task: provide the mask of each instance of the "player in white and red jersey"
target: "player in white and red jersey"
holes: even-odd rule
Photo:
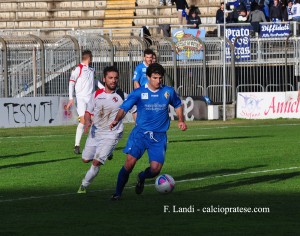
[[[89,102],[84,116],[85,122],[85,132],[88,132],[90,126],[91,126],[87,140],[82,155],[83,162],[93,161],[91,167],[87,172],[77,193],[86,193],[86,189],[99,172],[100,166],[105,164],[105,162],[111,155],[119,140],[121,139],[123,131],[123,124],[121,122],[111,130],[110,125],[118,112],[120,106],[124,100],[124,94],[119,88],[117,90],[119,73],[115,67],[111,66],[104,69],[104,76],[103,80],[105,84],[105,88],[99,88],[93,95]],[[93,123],[91,118],[93,115]]]
[[[75,139],[75,143],[74,152],[76,154],[80,154],[80,142],[84,129],[84,113],[86,109],[88,101],[89,101],[94,91],[94,69],[88,66],[92,61],[92,54],[90,50],[86,50],[82,52],[82,61],[75,69],[72,73],[69,82],[69,101],[67,105],[67,110],[74,105],[73,93],[75,88],[76,103],[76,107],[79,119],[79,123],[77,127]]]

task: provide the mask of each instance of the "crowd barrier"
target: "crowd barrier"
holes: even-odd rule
[[[67,35],[57,38],[45,38],[34,34],[12,37],[5,35],[0,36],[0,97],[28,97],[51,96],[68,96],[68,82],[71,72],[80,61],[81,50],[90,49],[93,54],[93,66],[96,72],[96,79],[101,79],[103,68],[109,65],[116,65],[120,72],[120,88],[129,93],[133,90],[132,77],[135,66],[143,60],[143,49],[150,47],[157,53],[158,61],[166,68],[165,84],[173,86],[181,96],[185,97],[189,96],[193,97],[208,96],[212,102],[217,104],[223,102],[224,83],[226,95],[226,103],[235,103],[237,92],[269,92],[294,91],[298,89],[298,84],[300,53],[299,40],[296,23],[294,28],[290,30],[290,34],[284,37],[274,37],[264,38],[254,34],[249,35],[249,58],[245,59],[241,58],[237,60],[233,53],[240,50],[238,46],[243,37],[239,36],[233,40],[223,35],[220,25],[214,26],[217,30],[215,35],[198,40],[202,44],[201,52],[204,56],[200,59],[192,59],[186,58],[179,61],[176,55],[176,46],[172,37],[135,35],[127,37],[113,37],[109,34],[104,34],[100,32],[83,30],[72,31]],[[232,56],[229,61],[226,53]]]

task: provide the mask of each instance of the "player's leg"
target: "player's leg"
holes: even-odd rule
[[[130,174],[136,163],[138,159],[128,154],[126,158],[125,164],[122,167],[119,172],[117,182],[115,195],[114,193],[112,197],[111,196],[111,200],[118,200],[122,194],[123,191],[125,186],[128,181]]]
[[[97,133],[99,134],[96,133],[94,138],[93,139],[91,135],[89,135],[84,151],[85,157],[86,155],[85,160],[89,160],[92,154],[93,156],[93,162],[90,168],[87,172],[83,180],[82,179],[82,183],[78,192],[82,189],[86,190],[86,189],[92,182],[94,178],[98,175],[100,168],[101,165],[104,165],[107,159],[111,154],[116,146],[122,134],[118,134],[104,135]]]
[[[76,154],[80,154],[80,143],[84,130],[84,114],[86,109],[86,105],[87,103],[86,99],[81,98],[77,98],[76,101],[77,111],[79,119],[79,123],[76,130],[75,142],[74,153]]]
[[[155,134],[154,136],[153,132],[151,135],[150,133],[148,138],[146,135],[145,139],[148,143],[148,153],[150,165],[150,167],[148,167],[143,171],[138,174],[136,188],[135,187],[136,194],[140,194],[143,192],[144,188],[144,184],[146,179],[150,179],[156,177],[160,172],[162,168],[165,159],[165,155],[167,144],[167,138],[166,134]]]
[[[82,160],[85,164],[86,163],[93,161],[96,152],[97,146],[97,140],[93,135],[92,137],[91,130],[86,141],[85,146],[82,153]]]
[[[100,169],[100,165],[102,165],[102,163],[97,160],[93,160],[93,162],[90,168],[87,172],[77,193],[86,193],[86,191],[87,187],[91,184],[92,180],[98,175]]]
[[[120,170],[118,176],[116,190],[115,194],[111,197],[111,200],[118,200],[121,196],[125,186],[129,178],[129,176],[137,161],[142,156],[145,151],[145,146],[143,142],[142,133],[140,133],[138,129],[134,128],[130,134],[129,138],[128,139],[127,144],[123,151],[127,154],[125,163]]]

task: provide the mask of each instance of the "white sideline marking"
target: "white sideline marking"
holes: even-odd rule
[[[257,171],[245,172],[229,174],[219,175],[207,177],[195,178],[183,180],[176,181],[176,183],[182,183],[186,182],[199,181],[209,179],[221,178],[226,177],[236,176],[249,175],[263,173],[276,172],[280,171],[291,170],[300,169],[300,166],[296,167],[283,168],[266,170]],[[71,193],[51,194],[50,195],[38,196],[25,197],[13,199],[0,200],[0,203],[7,202],[11,202],[27,200],[38,199],[53,197],[67,196],[72,195],[85,195],[83,194],[78,194],[77,192],[73,192]],[[104,192],[109,191],[113,192],[115,190],[113,189],[101,189],[103,190],[98,190],[90,191],[88,191],[92,193],[95,192]],[[125,187],[125,189],[130,189],[136,187],[134,186],[127,186],[129,187]],[[155,184],[147,184],[144,186],[152,186]]]

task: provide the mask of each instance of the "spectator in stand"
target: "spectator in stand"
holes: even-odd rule
[[[226,9],[231,10],[231,11],[226,18],[226,22],[229,23],[238,23],[245,22],[248,18],[248,14],[250,11],[250,9],[248,13],[247,6],[249,5],[245,5],[244,1],[240,0],[238,0],[236,1],[227,3],[226,8]]]
[[[292,21],[293,15],[292,9],[293,3],[293,2],[294,1],[290,0],[287,2],[287,6],[284,11],[283,15],[284,21]]]
[[[248,20],[248,12],[244,6],[240,5],[238,9],[237,8],[238,16],[238,23],[246,23]]]
[[[294,5],[292,7],[292,11],[293,15],[292,20],[295,21],[300,22],[300,0],[295,0]]]
[[[219,24],[223,24],[224,22],[224,2],[221,2],[220,8],[217,10],[216,15],[216,23]]]
[[[160,1],[159,5],[162,6],[166,5],[165,4],[165,2],[168,6],[172,6],[172,1],[170,0],[164,1],[166,0],[160,0]]]
[[[249,20],[253,28],[254,32],[260,33],[260,27],[259,23],[262,22],[267,22],[266,18],[264,14],[259,5],[255,2],[252,4],[252,8],[250,14]]]
[[[258,3],[258,4],[260,7],[260,8],[263,12],[265,16],[267,21],[269,21],[270,17],[269,18],[270,12],[269,14],[270,10],[269,7],[270,1],[268,0],[259,0]]]
[[[187,23],[187,24],[192,26],[188,27],[192,29],[194,28],[198,29],[200,24],[202,24],[201,20],[195,9],[190,9]]]
[[[179,21],[178,23],[181,25],[186,21],[183,19],[187,17],[187,11],[189,7],[186,1],[187,0],[176,0],[173,2],[175,2],[178,13],[178,17]]]
[[[272,6],[270,8],[270,21],[275,22],[281,22],[283,19],[283,13],[281,3],[280,5],[279,0],[274,0],[274,2]]]

